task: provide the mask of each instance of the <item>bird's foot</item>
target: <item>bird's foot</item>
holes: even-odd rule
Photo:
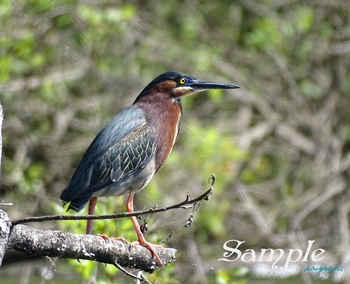
[[[163,246],[150,243],[144,240],[134,241],[131,244],[131,246],[142,245],[149,249],[158,262],[162,265],[164,264],[156,252],[154,248],[162,248]],[[125,243],[127,242],[124,238],[120,237],[109,237],[106,235],[102,234],[98,234],[96,235],[102,238],[106,241],[109,241],[110,239],[125,242]]]
[[[133,241],[131,244],[131,246],[141,245],[144,246],[149,249],[158,262],[162,265],[164,264],[156,252],[154,248],[160,248],[164,247],[162,245],[158,245],[150,243],[144,240],[145,241],[140,241],[141,240],[137,241]]]
[[[106,241],[110,240],[110,239],[124,242],[125,243],[127,242],[124,238],[120,237],[109,237],[106,235],[102,234],[98,234],[96,235],[102,238]]]
[[[124,238],[120,237],[113,237],[109,238],[111,239],[124,242],[124,243],[128,243],[127,242]]]
[[[106,241],[110,240],[108,239],[110,238],[106,235],[102,234],[98,234],[95,236],[98,236],[102,238]]]
[[[163,248],[163,245],[159,245],[150,243],[146,241],[146,242],[141,243],[138,241],[133,241],[131,244],[131,246],[142,245],[146,246],[147,247],[148,247],[148,245],[152,246],[156,248]]]

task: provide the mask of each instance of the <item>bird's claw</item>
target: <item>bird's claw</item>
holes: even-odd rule
[[[162,245],[158,245],[150,243],[146,241],[141,241],[143,242],[137,241],[133,241],[131,244],[131,246],[141,245],[144,246],[150,250],[150,251],[159,263],[163,266],[163,262],[162,261],[156,252],[154,248],[160,248],[164,247]]]
[[[106,241],[109,241],[109,237],[106,235],[102,234],[98,234],[96,235],[102,238]]]
[[[163,263],[162,261],[156,252],[154,248],[162,248],[163,246],[161,245],[153,244],[146,241],[133,241],[131,244],[132,248],[133,247],[137,245],[141,245],[144,246],[150,250],[150,251],[160,264],[163,265]],[[124,238],[120,237],[109,237],[106,235],[100,234],[98,234],[96,235],[102,238],[106,241],[109,241],[110,239],[124,242],[124,243],[128,243],[127,242]]]
[[[148,242],[142,243],[141,243],[138,241],[134,241],[131,243],[131,247],[132,245],[133,247],[137,245],[142,245],[147,247],[150,246],[157,248],[163,248],[163,246],[162,245],[152,244]]]
[[[127,242],[124,238],[120,237],[111,237],[110,239],[116,240],[117,241],[121,241],[125,243],[127,243]]]
[[[102,238],[106,241],[112,240],[121,241],[125,243],[127,243],[127,242],[124,238],[120,237],[109,237],[106,235],[102,234],[98,234],[96,235]]]

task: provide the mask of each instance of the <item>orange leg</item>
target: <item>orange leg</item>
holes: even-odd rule
[[[154,249],[154,247],[163,247],[160,245],[155,245],[150,243],[146,241],[143,234],[140,229],[136,216],[132,216],[131,219],[138,237],[138,241],[137,242],[133,242],[133,246],[135,244],[139,244],[144,246],[148,248],[160,264],[163,265],[163,263]],[[134,208],[133,203],[134,192],[130,189],[128,200],[127,198],[126,208],[128,212],[134,212]]]
[[[88,214],[91,215],[93,215],[97,200],[97,197],[92,197],[89,202],[88,210]],[[87,223],[86,234],[91,234],[92,228],[92,226],[93,220],[87,220]]]
[[[94,211],[97,201],[97,197],[92,197],[89,202],[88,211],[88,215],[94,215]],[[86,234],[91,234],[92,229],[92,225],[93,221],[91,218],[91,220],[87,220],[87,225]],[[106,241],[110,238],[106,235],[102,234],[98,234],[96,235],[101,237]],[[125,241],[125,239],[116,237],[112,239],[123,241]]]

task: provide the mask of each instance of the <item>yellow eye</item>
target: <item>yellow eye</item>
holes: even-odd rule
[[[186,83],[186,78],[180,78],[179,81],[180,84],[182,85]]]

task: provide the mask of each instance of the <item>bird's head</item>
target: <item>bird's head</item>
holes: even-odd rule
[[[141,98],[147,96],[152,96],[153,94],[162,95],[162,97],[170,99],[179,99],[182,97],[206,90],[211,89],[233,89],[240,88],[240,86],[228,83],[215,82],[209,81],[199,80],[183,73],[177,72],[167,72],[160,75],[147,85],[144,90],[140,93],[135,102]]]

